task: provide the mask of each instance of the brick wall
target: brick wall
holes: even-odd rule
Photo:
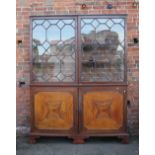
[[[17,130],[20,133],[27,133],[30,125],[30,102],[29,85],[30,81],[29,78],[30,74],[29,57],[30,57],[29,52],[29,41],[30,31],[29,27],[30,23],[29,16],[66,15],[92,14],[128,14],[127,30],[128,32],[127,36],[128,42],[128,84],[129,82],[128,91],[128,98],[131,102],[128,108],[128,126],[129,132],[133,135],[137,135],[138,131],[139,117],[138,119],[139,111],[139,97],[138,90],[139,68],[138,70],[139,64],[139,49],[138,44],[133,44],[133,38],[138,37],[138,6],[133,5],[134,0],[109,0],[110,3],[114,5],[112,9],[107,9],[107,2],[104,0],[63,0],[65,1],[59,0],[17,0],[17,31],[17,77]],[[19,87],[18,81],[23,78],[26,80],[26,85],[22,87]],[[87,4],[85,9],[80,8],[82,3]],[[21,45],[18,44],[18,40],[23,40]]]

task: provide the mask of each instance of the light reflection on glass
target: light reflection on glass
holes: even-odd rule
[[[80,22],[82,23],[81,36],[81,53],[82,51],[81,57],[82,61],[81,62],[81,78],[80,76],[81,81],[99,82],[108,81],[123,81],[124,79],[124,46],[124,33],[124,26],[123,28],[124,20],[122,19],[89,19],[89,21],[86,20],[88,19],[84,19]]]
[[[32,37],[33,45],[32,43],[33,55],[33,81],[38,82],[74,82],[75,80],[75,26],[75,21],[70,19],[65,19],[67,20],[34,20],[32,24],[33,24],[33,32]]]

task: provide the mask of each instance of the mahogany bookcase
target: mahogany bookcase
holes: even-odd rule
[[[31,53],[31,86],[31,129],[29,141],[31,143],[35,143],[37,138],[41,136],[66,136],[73,139],[73,143],[84,143],[84,139],[93,136],[115,136],[120,138],[124,143],[128,143],[127,122],[127,109],[126,105],[127,95],[127,62],[126,19],[126,15],[92,15],[86,16],[82,15],[78,16],[65,16],[31,17],[31,23],[30,27],[31,33],[30,37]]]

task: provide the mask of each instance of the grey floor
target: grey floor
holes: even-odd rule
[[[128,144],[123,144],[116,138],[91,138],[87,139],[85,144],[72,144],[72,140],[65,138],[40,138],[37,143],[38,144],[29,144],[27,143],[28,139],[27,137],[18,137],[17,140],[17,154],[15,155],[138,155],[139,153],[139,143],[138,138],[130,138],[130,143]]]

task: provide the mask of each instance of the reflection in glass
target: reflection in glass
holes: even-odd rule
[[[47,33],[47,38],[48,42],[51,42],[49,43],[54,44],[58,42],[59,40],[60,42],[60,29],[56,26],[50,26],[52,27],[48,28]]]
[[[45,22],[44,20],[43,26],[47,29],[50,25],[50,23],[46,20]]]
[[[33,20],[33,24],[34,22],[38,25],[39,25],[43,24],[44,20]]]
[[[97,20],[93,20],[92,24],[95,28],[96,27],[100,24],[99,23]]]
[[[74,23],[73,20],[69,20],[71,19],[67,20],[64,20],[62,21],[66,24],[65,25]]]
[[[57,24],[59,20],[47,20],[51,23],[50,24],[56,25]]]
[[[73,39],[73,38],[75,34],[74,30],[75,31],[76,30],[72,29],[74,28],[68,25],[66,25],[62,30],[62,38],[60,38],[64,41],[67,40],[65,41],[69,42],[69,39]],[[66,32],[67,32],[67,33],[66,34]]]
[[[113,19],[111,20],[115,23],[120,23],[125,20],[122,19]]]
[[[106,24],[108,27],[112,27],[114,23],[113,22],[112,20],[108,20],[106,23]]]
[[[85,25],[82,29],[82,31],[81,32],[85,34],[90,34],[94,29],[92,25]]]
[[[87,19],[83,20],[84,23],[88,24],[92,23],[93,19]]]
[[[44,42],[46,38],[45,34],[45,30],[44,27],[39,25],[40,26],[36,26],[33,31],[33,39],[38,40],[38,41],[40,44]]]
[[[71,82],[75,81],[75,49],[76,51],[75,44],[75,21],[70,19],[66,20],[42,20],[44,21],[37,20],[33,20],[33,33],[32,37],[33,45],[32,43],[33,57],[33,81],[36,82]]]
[[[119,37],[119,41],[122,42],[124,39],[124,28],[119,24],[115,24],[111,29],[111,31],[118,33]]]
[[[105,24],[108,20],[109,19],[97,19],[97,20],[101,25],[101,23]]]
[[[96,28],[96,32],[99,32],[105,30],[109,30],[109,29],[105,24],[101,24]]]
[[[64,25],[64,21],[63,23],[60,19],[59,22],[58,21],[57,26],[61,29]]]
[[[123,81],[124,79],[124,28],[122,24],[123,19],[89,19],[89,23],[88,24],[87,19],[82,19],[81,23],[83,23],[83,25],[81,28],[81,77],[81,81],[95,82],[118,81]]]

